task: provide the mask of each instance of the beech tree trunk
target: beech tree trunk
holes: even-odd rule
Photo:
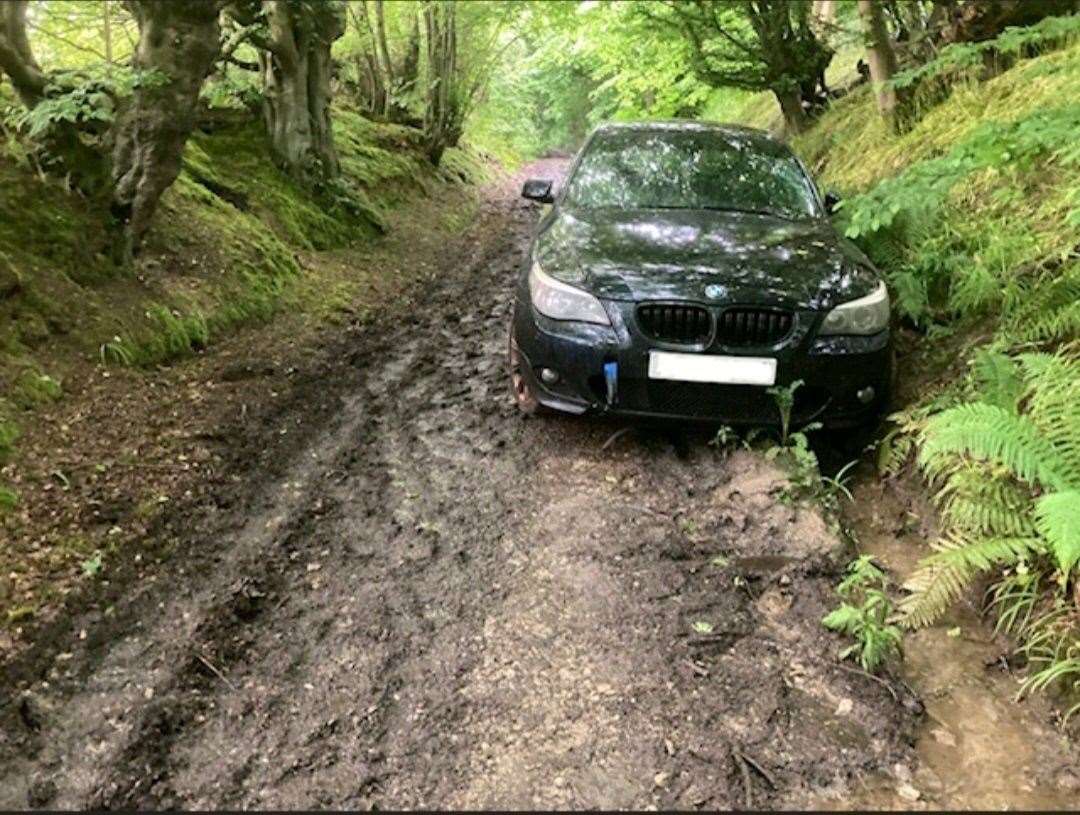
[[[776,91],[774,92],[778,100],[784,120],[787,131],[794,135],[805,131],[807,124],[807,116],[802,103],[802,96],[798,88],[786,92]]]
[[[866,55],[871,80],[873,84],[879,111],[892,127],[896,125],[897,101],[896,91],[887,84],[897,71],[897,60],[890,41],[880,2],[873,0],[858,0],[858,9],[864,28]]]
[[[111,210],[121,234],[114,247],[122,260],[128,260],[137,252],[162,194],[176,179],[181,168],[183,149],[194,125],[199,92],[220,50],[218,15],[222,4],[219,0],[200,2],[174,2],[170,0],[128,0],[127,5],[135,18],[139,29],[139,41],[133,58],[134,66],[139,70],[160,72],[160,81],[143,82],[120,112],[115,135],[112,171],[114,186]]]
[[[0,67],[9,77],[19,98],[26,107],[33,108],[44,96],[47,79],[33,55],[28,39],[26,18],[28,7],[28,0],[9,0],[0,4]]]
[[[330,115],[331,87],[331,46],[345,31],[344,9],[338,3],[328,2],[296,3],[289,0],[267,0],[263,3],[269,27],[269,39],[261,56],[265,92],[264,117],[275,159],[286,172],[304,183],[314,184],[339,176],[340,166],[333,139]]]

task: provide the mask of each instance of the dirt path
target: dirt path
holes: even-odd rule
[[[288,394],[254,412],[236,432],[226,485],[171,512],[154,534],[170,537],[171,556],[160,567],[127,573],[128,591],[107,608],[89,609],[3,668],[0,744],[0,808],[133,807],[801,807],[844,797],[873,777],[901,784],[917,769],[913,745],[923,706],[902,683],[870,678],[834,659],[839,642],[819,626],[848,551],[813,508],[791,508],[778,500],[784,478],[772,466],[747,452],[724,457],[699,442],[682,458],[663,437],[635,431],[603,447],[618,426],[592,421],[520,419],[509,402],[503,364],[510,291],[536,213],[516,200],[514,178],[488,200],[478,224],[484,238],[441,248],[433,288],[383,332],[344,336],[295,375]],[[561,163],[531,170],[557,173]]]

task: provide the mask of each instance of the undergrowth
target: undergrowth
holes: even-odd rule
[[[933,344],[944,343],[943,366],[966,360],[959,379],[931,388],[896,416],[878,447],[878,466],[886,477],[913,466],[925,479],[939,512],[941,534],[905,586],[908,593],[897,609],[898,621],[909,628],[932,624],[983,575],[991,577],[985,603],[1031,667],[1021,693],[1054,688],[1080,694],[1080,308],[1080,107],[1070,102],[1080,90],[1080,20],[1069,17],[1006,33],[990,43],[944,49],[938,60],[897,78],[896,84],[933,81],[947,84],[947,93],[928,96],[907,133],[893,136],[871,115],[869,91],[843,98],[797,146],[829,184],[844,188],[843,227],[885,273],[901,319]],[[1008,70],[981,82],[986,53],[1007,57]],[[832,626],[857,618],[852,610]],[[1069,703],[1065,718],[1080,708]]]

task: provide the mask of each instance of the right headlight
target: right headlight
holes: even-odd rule
[[[551,319],[611,325],[609,317],[598,299],[587,292],[557,280],[544,273],[538,263],[534,262],[529,272],[529,284],[530,294],[533,305],[539,313]]]
[[[885,282],[880,282],[872,293],[861,298],[844,303],[831,310],[826,316],[819,332],[819,336],[832,335],[873,335],[883,330],[888,326],[890,317],[890,302]]]

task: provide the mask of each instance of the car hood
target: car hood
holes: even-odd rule
[[[605,299],[641,301],[670,299],[749,304],[759,303],[818,310],[869,294],[879,282],[868,261],[851,243],[839,237],[825,218],[794,222],[769,216],[702,210],[555,210],[537,238],[534,256],[546,273]]]

